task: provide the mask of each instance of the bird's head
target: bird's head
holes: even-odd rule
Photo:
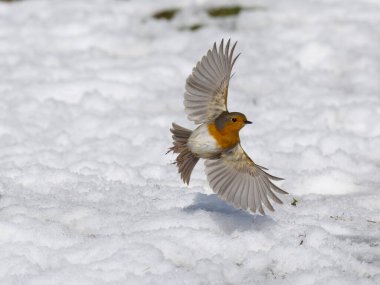
[[[237,112],[233,112],[229,113],[227,112],[223,112],[215,121],[216,126],[219,130],[238,131],[242,128],[247,124],[251,124],[252,122],[247,120],[246,116],[244,114]]]

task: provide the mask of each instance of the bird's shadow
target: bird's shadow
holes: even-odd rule
[[[183,209],[184,212],[191,213],[202,211],[209,212],[211,217],[225,233],[230,234],[236,231],[244,232],[242,231],[260,230],[269,226],[273,226],[275,222],[272,218],[266,215],[262,216],[258,214],[251,214],[243,210],[237,209],[218,198],[216,194],[209,195],[198,193],[195,198],[192,204]]]

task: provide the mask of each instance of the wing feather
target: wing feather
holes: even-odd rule
[[[283,203],[273,192],[284,194],[288,193],[273,184],[271,180],[282,180],[282,179],[271,175],[264,171],[262,167],[255,164],[244,151],[239,143],[236,147],[222,154],[220,159],[206,160],[206,173],[211,187],[216,194],[228,202],[239,208],[245,209],[249,209],[253,212],[258,211],[264,215],[264,206],[272,212],[274,209],[269,198],[276,203]]]
[[[185,89],[184,100],[185,110],[188,115],[188,118],[198,124],[210,121],[218,117],[223,111],[227,111],[227,104],[228,88],[232,70],[234,64],[239,55],[234,57],[233,53],[237,43],[235,42],[230,52],[230,39],[224,47],[224,40],[222,40],[218,49],[216,43],[214,43],[213,48],[208,51],[196,65],[191,74],[187,79]]]
[[[258,180],[259,180],[260,188],[260,194],[261,200],[263,203],[269,210],[274,211],[274,209],[270,202],[269,203],[268,196],[268,192],[272,191],[268,188],[262,180],[261,176]]]
[[[228,179],[228,182],[224,185],[223,185],[225,189],[224,194],[223,192],[223,196],[222,194],[224,200],[227,200],[228,198],[232,193],[232,192],[234,189],[233,185],[234,181],[233,177],[235,176],[231,175],[230,174],[230,179]]]
[[[256,212],[256,208],[254,195],[254,191],[249,191],[248,200],[248,205],[249,209],[253,212]],[[253,187],[253,188],[255,187],[254,183],[254,179],[247,179],[248,185],[249,188]]]
[[[249,208],[248,207],[248,203],[249,189],[248,187],[245,187],[245,185],[241,185],[241,182],[240,185],[235,186],[242,189],[243,189],[240,199],[240,203],[242,208],[245,209]],[[243,179],[244,183],[246,180],[247,179]]]
[[[257,179],[252,179],[252,180],[254,184],[255,188],[252,189],[256,189],[252,192],[254,192],[254,199],[255,199],[253,203],[254,203],[257,210],[258,211],[260,207],[261,203],[260,194],[258,190],[259,187]]]

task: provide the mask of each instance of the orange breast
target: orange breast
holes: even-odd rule
[[[226,149],[230,148],[236,145],[240,140],[239,135],[239,131],[235,129],[230,128],[226,125],[222,130],[218,130],[218,129],[214,123],[210,123],[208,126],[208,130],[209,132],[215,139],[221,148]]]

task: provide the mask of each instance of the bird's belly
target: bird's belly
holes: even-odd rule
[[[209,134],[208,128],[206,124],[204,124],[195,129],[191,135],[188,140],[187,145],[190,151],[202,158],[210,158],[214,157],[219,154],[222,150],[218,145],[217,141]]]

